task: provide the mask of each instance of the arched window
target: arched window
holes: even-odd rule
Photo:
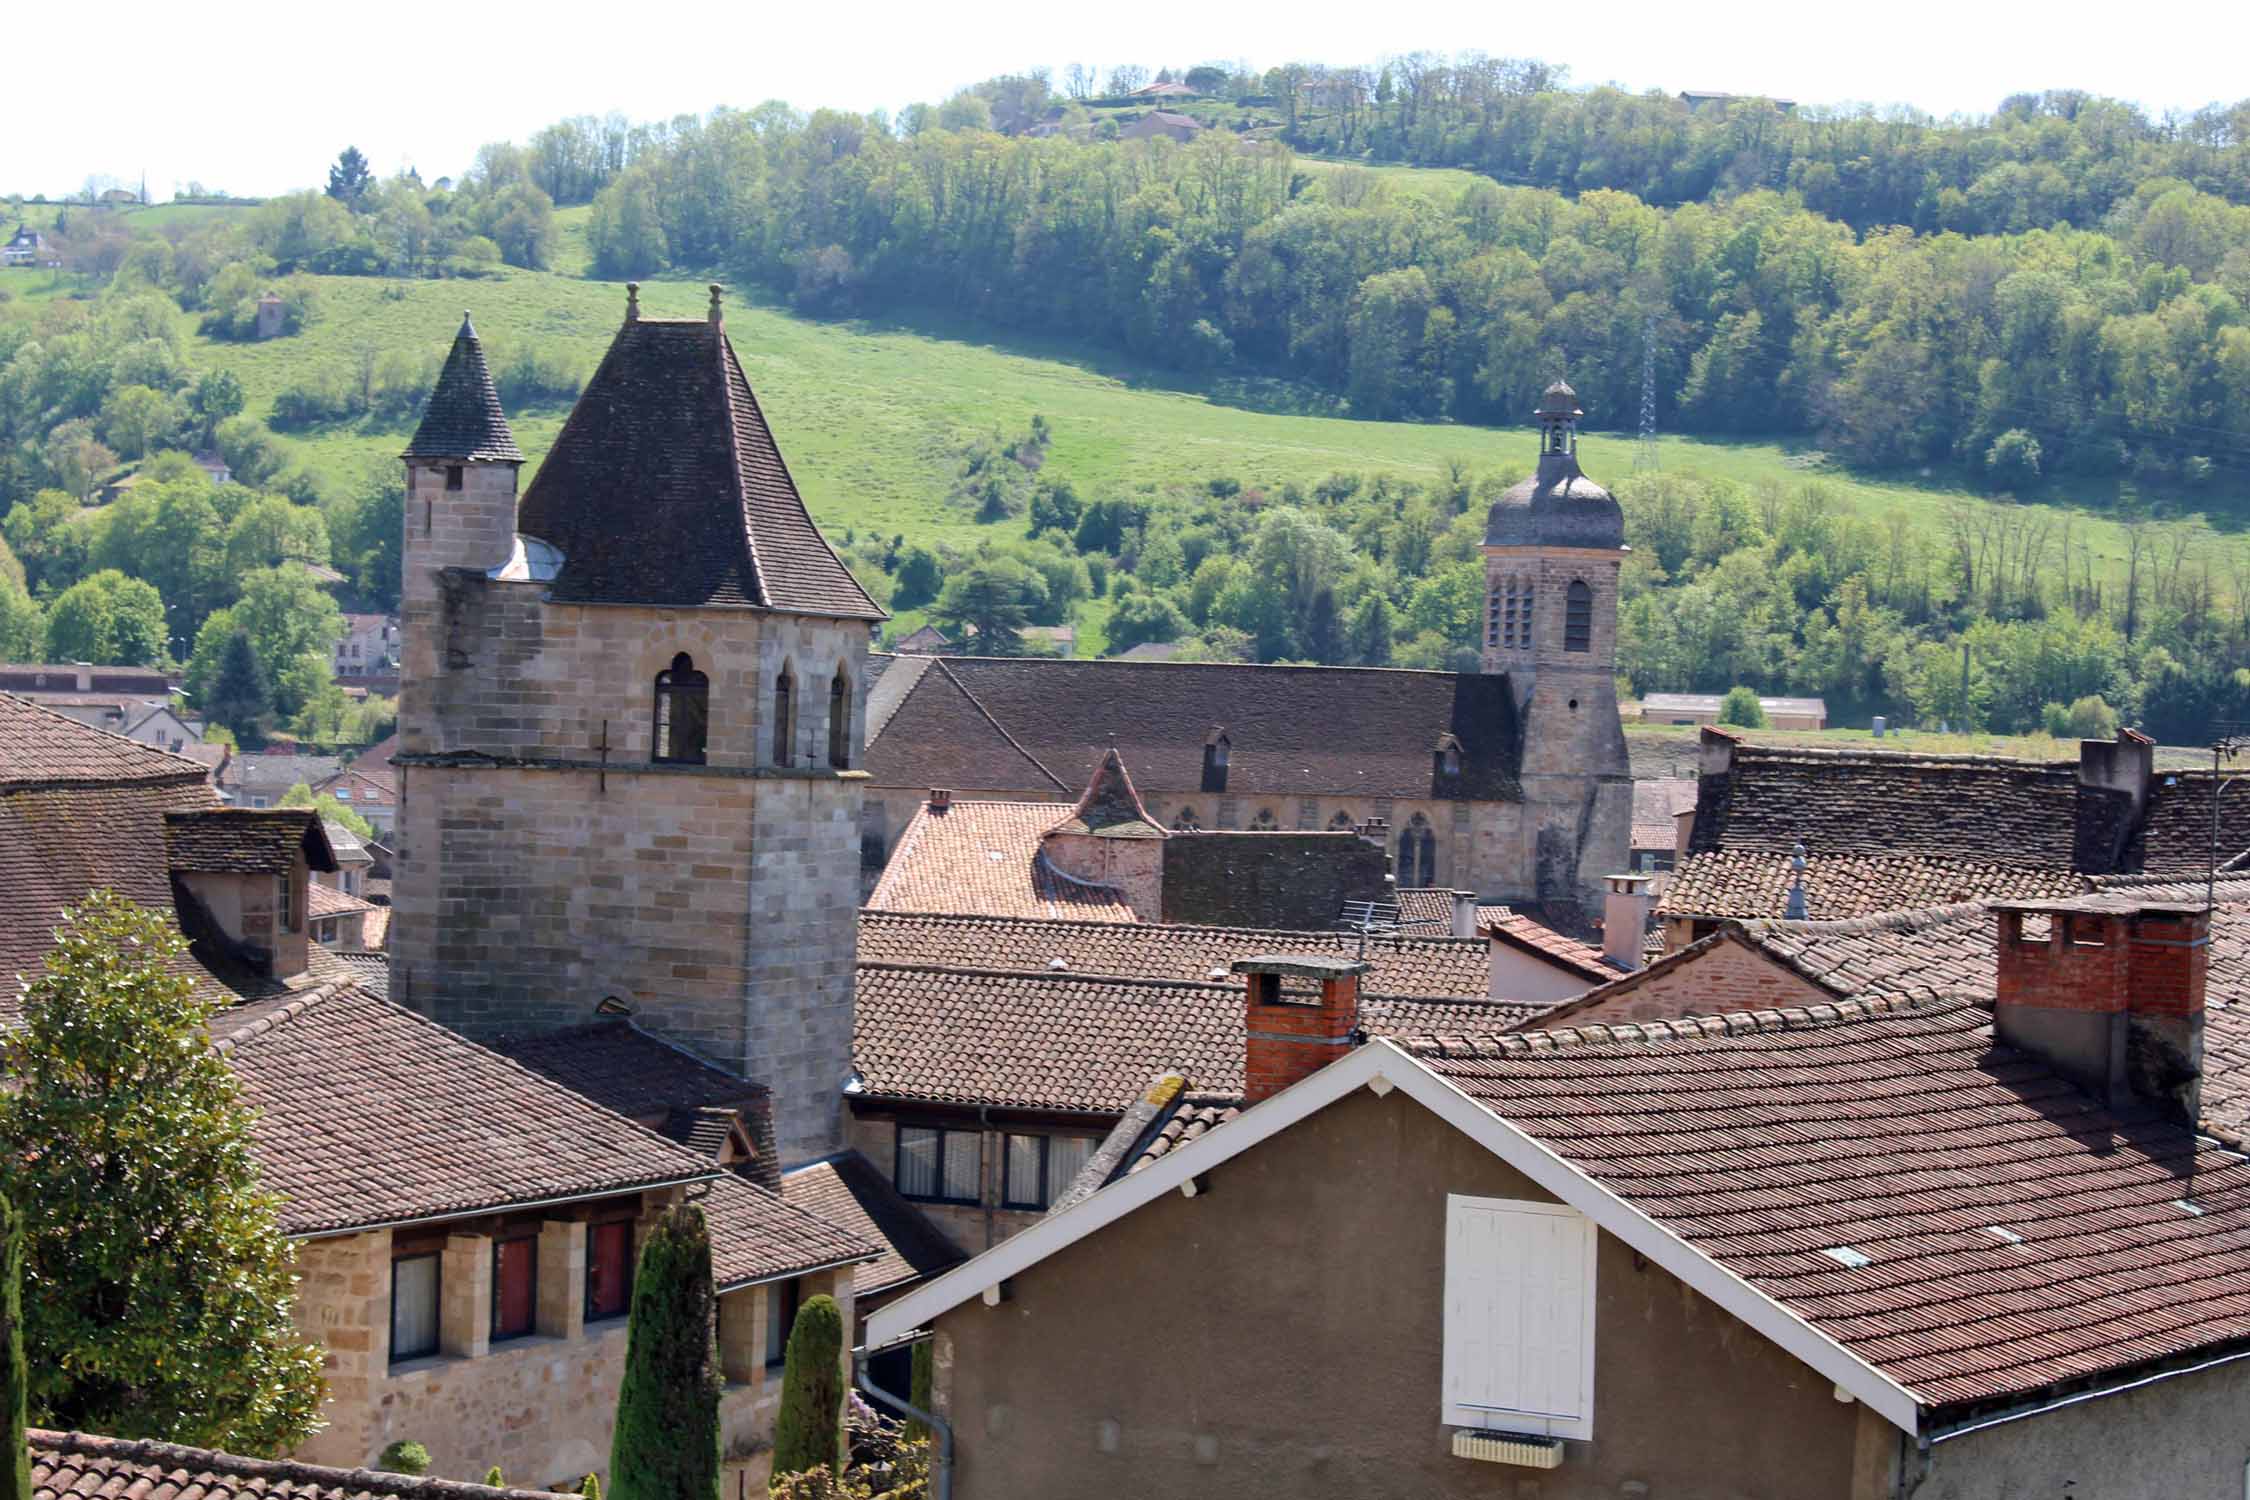
[[[1252,831],[1276,831],[1279,825],[1275,813],[1270,809],[1262,807],[1255,815],[1250,826]]]
[[[828,751],[830,767],[840,769],[848,768],[850,759],[851,725],[851,687],[846,667],[840,665],[831,683],[829,708]]]
[[[695,668],[689,654],[677,653],[668,667],[655,678],[652,759],[661,763],[704,764],[708,731],[708,677]]]
[[[1182,807],[1175,816],[1171,825],[1175,831],[1201,831],[1201,825],[1198,815],[1192,807]]]
[[[1582,580],[1575,580],[1569,585],[1566,597],[1565,634],[1564,649],[1570,652],[1588,652],[1591,648],[1593,602],[1591,588]]]
[[[1328,826],[1331,831],[1353,831],[1357,825],[1351,813],[1347,811],[1340,810],[1332,816]]]
[[[773,759],[776,765],[786,767],[793,763],[792,749],[794,736],[794,680],[790,668],[785,664],[774,681]]]
[[[1434,831],[1424,815],[1416,813],[1400,834],[1395,885],[1401,889],[1433,887],[1436,883]]]

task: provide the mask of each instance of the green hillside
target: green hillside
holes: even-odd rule
[[[945,504],[963,441],[998,430],[1015,433],[1040,413],[1056,433],[1048,465],[1086,493],[1231,475],[1247,485],[1309,484],[1335,471],[1388,472],[1429,481],[1457,463],[1483,476],[1529,469],[1533,451],[1529,431],[1308,415],[1323,400],[1279,381],[1227,380],[1199,383],[1116,356],[1058,342],[995,341],[987,330],[938,323],[820,322],[795,316],[729,291],[728,330],[816,515],[827,526],[961,540],[980,530],[966,511]],[[395,282],[369,278],[319,278],[321,317],[305,334],[258,345],[196,339],[195,364],[232,370],[244,381],[251,413],[263,416],[283,386],[323,363],[348,372],[372,349],[441,356],[466,308],[488,345],[566,348],[590,371],[623,315],[623,287],[556,274],[514,271],[492,280]],[[1855,476],[1774,443],[1661,438],[1664,469],[1746,481],[1823,479],[1839,500],[1875,521],[1902,512],[1919,527],[1938,528],[1949,505],[1991,503],[1955,490]],[[392,462],[408,433],[359,421],[301,434],[290,441],[323,479],[351,483],[368,465]],[[643,305],[652,316],[700,316],[708,300],[702,281],[662,281],[643,288]],[[1591,433],[1582,442],[1586,469],[1613,483],[1632,472],[1635,444],[1630,437]],[[559,404],[510,414],[526,453],[543,457],[565,413]],[[2075,513],[2105,559],[2122,558],[2123,533],[2095,513]],[[565,254],[576,249],[577,215],[566,226]]]

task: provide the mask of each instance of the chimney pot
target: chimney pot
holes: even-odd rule
[[[2192,1127],[2199,1122],[2204,1015],[2209,957],[2209,913],[2199,906],[2123,901],[2091,896],[2074,901],[1998,903],[1995,1031],[2000,1040],[2040,1055],[2065,1075],[2116,1105],[2137,1097]]]
[[[1366,962],[1323,955],[1272,954],[1240,959],[1230,965],[1232,972],[1245,976],[1245,1104],[1254,1104],[1298,1082],[1341,1057],[1366,1038],[1359,1024],[1359,978],[1371,968]],[[1284,988],[1284,979],[1317,982],[1316,994]]]

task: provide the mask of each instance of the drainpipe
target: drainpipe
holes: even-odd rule
[[[989,1251],[996,1243],[996,1221],[993,1201],[996,1192],[1004,1187],[1006,1164],[1004,1150],[996,1153],[992,1151],[994,1143],[990,1126],[989,1104],[980,1104],[978,1112],[980,1143],[979,1204],[982,1213],[984,1249]],[[987,1178],[996,1174],[1002,1179],[999,1184],[990,1183]],[[994,1158],[990,1166],[985,1165],[988,1154]]]
[[[938,1452],[932,1484],[931,1500],[949,1500],[954,1458],[954,1434],[950,1424],[942,1417],[916,1408],[912,1404],[875,1384],[870,1375],[868,1349],[863,1345],[854,1351],[855,1384],[879,1403],[906,1418],[922,1423],[936,1435]]]

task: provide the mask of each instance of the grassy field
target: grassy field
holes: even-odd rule
[[[1078,344],[995,338],[989,330],[942,322],[821,322],[801,318],[729,293],[728,329],[816,514],[826,525],[962,541],[980,529],[945,500],[961,443],[980,432],[1020,432],[1038,412],[1055,432],[1049,464],[1086,494],[1230,474],[1247,485],[1307,484],[1339,469],[1438,480],[1456,462],[1481,475],[1529,469],[1534,446],[1528,430],[1361,420],[1305,413],[1324,406],[1319,396],[1274,381],[1197,382]],[[283,386],[321,363],[348,372],[368,349],[442,355],[465,307],[490,345],[563,346],[590,371],[623,315],[622,288],[562,274],[514,272],[492,280],[442,282],[323,278],[321,317],[304,335],[257,345],[197,340],[194,363],[234,370],[244,382],[252,413],[264,415]],[[1664,470],[1752,482],[1821,480],[1838,503],[1875,522],[1902,512],[1921,530],[1934,530],[1961,493],[1941,486],[1851,475],[1775,442],[1719,442],[1665,436],[1658,444]],[[308,465],[331,481],[350,482],[366,465],[391,463],[407,433],[347,424],[293,438]],[[660,281],[645,287],[642,301],[652,316],[700,316],[708,298],[701,281]],[[1592,432],[1581,445],[1587,471],[1615,482],[1632,472],[1633,438]],[[552,442],[564,412],[553,407],[512,414],[520,440],[536,460]],[[2123,557],[2122,531],[2096,512],[2076,511],[2102,556]],[[583,214],[564,215],[563,259],[583,263]]]
[[[1437,197],[1450,204],[1470,184],[1495,180],[1483,173],[1461,168],[1427,167],[1369,162],[1340,157],[1313,156],[1299,153],[1294,160],[1301,170],[1316,174],[1353,165],[1369,171],[1395,191]]]

